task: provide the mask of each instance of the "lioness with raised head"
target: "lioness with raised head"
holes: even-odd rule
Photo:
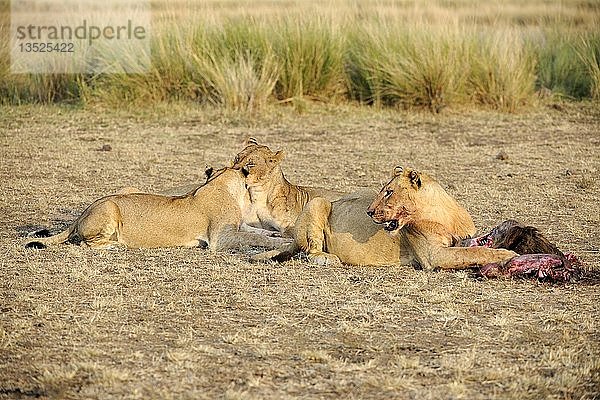
[[[216,250],[250,245],[272,248],[285,244],[285,239],[268,236],[254,228],[245,231],[244,220],[253,220],[249,195],[245,186],[245,178],[239,170],[225,168],[215,172],[207,171],[207,182],[190,193],[180,196],[168,196],[127,191],[123,194],[110,195],[95,201],[64,231],[51,237],[30,239],[25,247],[43,248],[47,245],[63,243],[67,241],[78,241],[90,247],[99,248],[125,247],[130,248],[179,247],[193,247],[206,244],[210,250]]]
[[[395,167],[392,178],[377,195],[367,210],[367,214],[393,236],[398,238],[411,264],[426,269],[440,268],[445,269],[462,269],[477,265],[506,262],[519,255],[511,250],[480,247],[454,247],[467,237],[475,233],[474,225],[469,214],[432,178],[414,170]]]
[[[286,178],[281,169],[281,163],[285,156],[283,151],[274,152],[267,146],[259,145],[253,137],[245,142],[245,147],[234,159],[233,168],[240,169],[245,176],[250,198],[258,219],[254,224],[266,229],[274,229],[289,237],[293,236],[291,230],[305,205],[314,198],[320,197],[330,200],[334,200],[343,197],[343,193],[327,189],[293,185]]]

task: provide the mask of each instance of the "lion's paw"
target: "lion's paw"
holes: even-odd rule
[[[519,254],[513,251],[509,250],[502,249],[498,249],[497,253],[496,251],[497,256],[497,260],[498,262],[503,261],[507,261],[515,257],[519,257]]]
[[[325,266],[341,265],[341,261],[340,261],[339,257],[333,254],[322,252],[314,253],[308,255],[309,261],[318,265]]]

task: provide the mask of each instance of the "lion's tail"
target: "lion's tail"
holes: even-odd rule
[[[60,244],[66,242],[70,238],[72,234],[75,229],[76,224],[74,222],[66,229],[58,234],[47,237],[42,238],[38,237],[28,240],[25,244],[25,248],[30,248],[41,249],[45,248],[50,245]],[[48,232],[45,229],[44,232]]]

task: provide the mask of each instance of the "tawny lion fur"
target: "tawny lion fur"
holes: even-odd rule
[[[178,247],[193,247],[205,244],[212,250],[216,250],[251,245],[273,248],[286,243],[282,238],[269,237],[260,230],[244,226],[245,219],[253,220],[249,195],[245,186],[245,179],[239,170],[226,168],[209,175],[208,182],[183,196],[169,196],[135,192],[136,188],[126,188],[119,194],[110,195],[96,200],[64,231],[51,237],[31,239],[26,243],[26,247],[40,247],[72,241],[79,241],[85,245],[96,248],[126,247],[131,248]]]
[[[285,156],[283,151],[272,152],[267,146],[259,145],[255,139],[251,138],[246,142],[246,146],[234,159],[233,168],[241,169],[246,177],[246,182],[253,208],[257,218],[253,225],[267,229],[273,229],[279,231],[283,236],[292,237],[292,228],[305,205],[314,198],[321,197],[331,200],[335,200],[345,195],[340,192],[327,189],[299,186],[289,183],[282,172],[280,165]]]
[[[494,249],[482,247],[452,247],[468,236],[472,236],[475,232],[474,224],[468,212],[433,179],[427,175],[414,170],[396,167],[389,183],[385,185],[375,198],[366,212],[371,216],[374,222],[384,224],[384,228],[401,243],[401,264],[410,264],[427,269],[439,268],[446,269],[462,269],[472,266],[498,262],[503,263],[519,254],[505,249]]]
[[[254,260],[286,258],[301,250],[306,252],[310,261],[320,264],[341,263],[360,265],[415,265],[424,268],[462,268],[494,262],[504,262],[517,254],[503,249],[466,248],[460,249],[451,247],[458,240],[475,234],[473,221],[467,211],[462,207],[433,179],[424,174],[419,174],[421,187],[417,188],[403,177],[410,176],[412,170],[401,172],[396,169],[394,177],[379,194],[367,191],[343,196],[338,192],[311,193],[307,188],[292,185],[285,179],[279,165],[283,157],[282,151],[274,153],[253,141],[235,158],[234,167],[241,168],[244,172],[255,211],[263,228],[271,227],[293,237],[294,243],[254,256]],[[381,225],[374,222],[366,212],[370,207],[377,209],[385,204],[410,213],[403,227],[395,232],[387,232]],[[384,198],[387,189],[397,190],[397,195]],[[386,203],[393,198],[395,204]],[[388,222],[382,219],[378,223]]]

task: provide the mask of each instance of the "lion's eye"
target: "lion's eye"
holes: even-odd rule
[[[256,166],[254,165],[256,164],[251,163],[247,163],[249,164],[246,164],[246,168],[248,168],[248,169]]]
[[[393,190],[389,189],[386,189],[385,193],[384,191],[384,196],[385,198],[389,198],[393,193]]]

